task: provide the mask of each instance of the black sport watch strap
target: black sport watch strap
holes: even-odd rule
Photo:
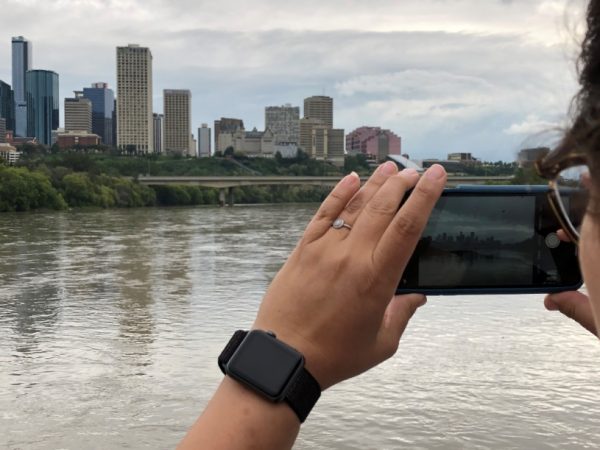
[[[291,380],[286,392],[284,399],[296,414],[302,424],[303,423],[321,395],[321,389],[316,379],[303,367],[298,372],[295,378]],[[248,331],[238,330],[234,334],[218,358],[218,363],[221,370],[226,375],[227,364],[239,346],[247,336]]]
[[[300,420],[301,423],[303,423],[321,395],[321,389],[316,379],[304,368],[301,369],[294,383],[290,385],[289,389],[286,394],[285,400],[294,411]]]
[[[244,339],[248,333],[248,331],[241,330],[237,330],[232,337],[226,346],[223,350],[218,358],[218,364],[222,372],[226,375],[226,365],[235,351]]]

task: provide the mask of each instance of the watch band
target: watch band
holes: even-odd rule
[[[249,332],[242,330],[237,330],[232,337],[223,350],[218,358],[218,364],[222,372],[226,375],[226,365],[235,351],[244,339]]]
[[[301,423],[303,423],[321,395],[321,389],[319,384],[315,378],[303,367],[302,367],[295,379],[291,380],[285,396],[285,400],[298,417]],[[218,359],[218,364],[222,372],[226,375],[226,367],[228,362],[236,350],[245,338],[249,331],[237,330],[221,353]]]
[[[321,395],[321,389],[316,379],[303,367],[294,381],[290,386],[285,396],[285,400],[294,411],[300,420],[301,423],[303,423]]]

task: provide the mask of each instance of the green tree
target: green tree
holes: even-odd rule
[[[344,172],[347,173],[354,171],[360,174],[367,174],[371,172],[371,169],[368,162],[366,155],[360,153],[355,155],[347,155],[344,159]]]
[[[532,185],[547,184],[548,181],[540,177],[537,173],[534,168],[518,168],[515,173],[514,177],[511,184],[518,185]]]
[[[91,182],[87,174],[83,173],[73,173],[66,175],[63,179],[64,188],[63,195],[64,198],[70,206],[102,206],[102,201],[97,194],[95,187]]]
[[[53,188],[47,175],[41,172],[31,172],[25,168],[17,168],[0,166],[0,211],[25,211],[38,208],[65,209],[67,205],[61,195]]]

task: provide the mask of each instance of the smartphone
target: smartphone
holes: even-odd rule
[[[397,293],[417,292],[431,295],[482,294],[506,293],[510,294],[545,293],[577,289],[583,284],[578,262],[576,246],[572,243],[561,241],[556,234],[561,227],[552,209],[548,196],[549,190],[548,186],[460,186],[445,189],[434,209],[422,236],[400,280]]]

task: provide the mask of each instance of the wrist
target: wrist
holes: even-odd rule
[[[203,413],[178,447],[178,450],[190,449],[246,449],[250,444],[253,448],[268,449],[291,449],[300,428],[300,422],[294,413],[287,405],[271,403],[229,377],[225,377],[207,406]]]
[[[278,338],[301,353],[304,357],[304,367],[308,370],[318,383],[322,392],[336,383],[332,379],[331,375],[326,359],[317,347],[298,334],[274,330]]]
[[[297,416],[300,422],[304,421],[320,396],[321,390],[318,382],[306,368],[303,355],[294,348],[277,338],[274,333],[255,329],[249,332],[241,330],[236,331],[219,357],[219,366],[224,373],[245,387],[250,389],[267,401],[279,404],[285,402]]]
[[[238,409],[247,414],[248,411],[252,411],[258,417],[267,417],[270,421],[274,417],[278,417],[277,421],[281,424],[287,427],[300,427],[300,422],[297,416],[294,412],[287,404],[271,402],[251,388],[229,376],[225,376],[219,389],[225,391],[228,398],[235,399],[234,403],[238,405]]]

